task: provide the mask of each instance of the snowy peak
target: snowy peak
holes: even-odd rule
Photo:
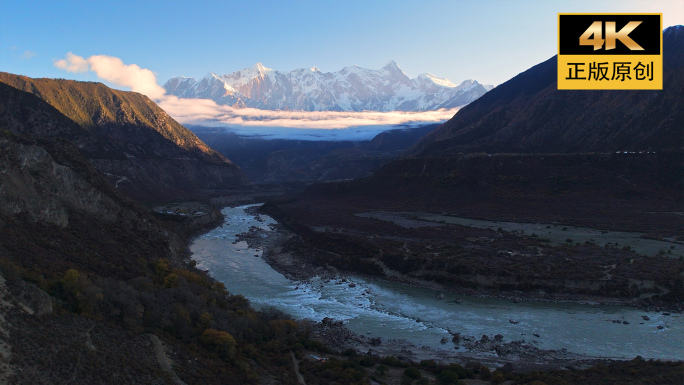
[[[422,111],[461,106],[471,102],[488,91],[475,80],[466,80],[457,86],[448,79],[438,77],[430,73],[421,74],[415,79],[410,79],[393,59],[381,69],[374,70],[353,65],[331,73],[323,73],[316,67],[296,69],[288,72],[282,72],[265,67],[262,63],[225,75],[209,74],[198,81],[192,78],[176,77],[169,80],[164,86],[168,93],[185,98],[209,98],[219,104],[244,107],[314,111]]]
[[[397,70],[401,71],[400,67],[398,65],[394,60],[390,60],[384,67],[383,65],[383,69],[390,70]]]
[[[409,78],[408,77],[398,65],[394,60],[390,60],[382,69],[390,73],[391,73],[406,77],[408,80]]]
[[[272,69],[265,67],[262,63],[258,62],[251,68],[255,69],[261,73],[266,73],[264,72],[272,71]]]
[[[258,77],[262,78],[268,74],[268,73],[273,71],[272,69],[265,67],[262,63],[258,62],[256,64],[248,69],[246,69],[242,70],[249,74],[253,76],[250,77],[254,78]]]
[[[226,83],[234,87],[236,85],[246,85],[253,81],[259,81],[263,79],[273,72],[273,70],[264,66],[261,62],[257,62],[254,66],[240,70],[230,74],[224,75],[216,76],[217,79]]]
[[[474,80],[470,79],[466,80],[464,80],[460,85],[459,83],[458,88],[466,90],[469,90],[473,88],[478,86],[482,86],[481,84]]]
[[[418,74],[418,79],[428,80],[436,84],[444,87],[448,87],[452,88],[457,86],[448,79],[446,78],[440,78],[430,73],[424,73],[419,75]]]

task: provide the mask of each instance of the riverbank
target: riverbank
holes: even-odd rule
[[[476,362],[492,369],[503,368],[508,371],[524,372],[535,371],[545,371],[563,369],[585,369],[600,363],[611,362],[615,359],[596,358],[569,352],[565,349],[557,350],[548,350],[537,348],[531,341],[519,340],[504,342],[501,335],[482,335],[479,339],[472,336],[458,336],[457,348],[467,350],[462,352],[435,349],[425,345],[418,346],[400,338],[384,339],[377,337],[371,338],[355,333],[344,326],[343,322],[324,318],[321,322],[310,323],[313,337],[323,342],[329,347],[345,354],[364,354],[376,357],[394,356],[400,361],[417,363],[427,360],[432,360],[446,364],[456,363],[463,366]],[[453,340],[444,343],[453,345]]]
[[[439,283],[405,275],[384,265],[379,261],[373,261],[382,266],[383,275],[371,275],[358,272],[343,271],[332,266],[319,264],[320,259],[315,256],[320,250],[309,249],[299,244],[302,239],[281,224],[277,223],[271,225],[273,232],[255,228],[246,233],[238,235],[240,240],[246,241],[251,247],[263,250],[262,257],[276,270],[290,279],[297,281],[306,281],[316,276],[326,279],[333,279],[343,277],[350,274],[362,277],[369,277],[375,280],[390,282],[415,287],[420,287],[435,290],[435,295],[446,293],[468,296],[509,300],[515,303],[522,301],[538,301],[556,303],[571,303],[595,305],[626,306],[634,307],[647,312],[669,312],[682,313],[681,304],[676,304],[653,306],[638,298],[614,298],[591,295],[557,293],[492,290],[485,288],[472,288],[447,286]],[[258,206],[253,206],[246,211],[258,217],[260,213]]]

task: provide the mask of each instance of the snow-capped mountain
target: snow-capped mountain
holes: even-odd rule
[[[211,73],[200,79],[184,77],[173,77],[164,84],[167,93],[180,97],[211,99],[219,104],[241,107],[251,107],[274,110],[279,109],[314,111],[424,111],[461,106],[471,102],[487,92],[488,88],[473,80],[467,80],[457,85],[445,78],[439,78],[427,72],[411,80],[393,60],[378,71],[354,66],[346,67],[336,72],[323,73],[317,67],[296,69],[289,72],[281,72],[267,68],[260,63],[248,68],[225,75]]]

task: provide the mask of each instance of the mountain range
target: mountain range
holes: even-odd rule
[[[493,86],[485,86],[474,80],[467,80],[457,85],[447,79],[437,77],[429,73],[422,74],[413,79],[409,78],[393,60],[377,71],[356,66],[346,67],[336,72],[322,72],[317,67],[296,69],[288,72],[283,72],[267,68],[260,63],[248,68],[225,75],[211,73],[200,79],[188,77],[173,77],[163,85],[167,93],[178,97],[210,99],[221,105],[277,110],[332,111],[423,111],[457,107],[470,103],[486,93]]]

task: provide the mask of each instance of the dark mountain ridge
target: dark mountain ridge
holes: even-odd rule
[[[664,80],[662,91],[576,91],[558,90],[556,82],[557,64],[555,56],[510,79],[459,111],[453,118],[418,143],[413,150],[414,156],[454,156],[461,152],[556,153],[634,151],[678,151],[684,149],[684,101],[682,97],[684,90],[684,26],[667,28],[663,34]]]
[[[191,132],[174,120],[146,96],[137,93],[113,90],[99,83],[52,79],[36,79],[0,72],[0,82],[39,97],[75,123],[60,125],[60,130],[48,130],[33,132],[30,136],[59,137],[70,139],[101,173],[106,175],[111,182],[131,196],[143,200],[159,200],[195,196],[203,189],[228,189],[248,183],[240,169],[226,158],[206,145]],[[19,104],[27,97],[4,89],[3,105]]]

